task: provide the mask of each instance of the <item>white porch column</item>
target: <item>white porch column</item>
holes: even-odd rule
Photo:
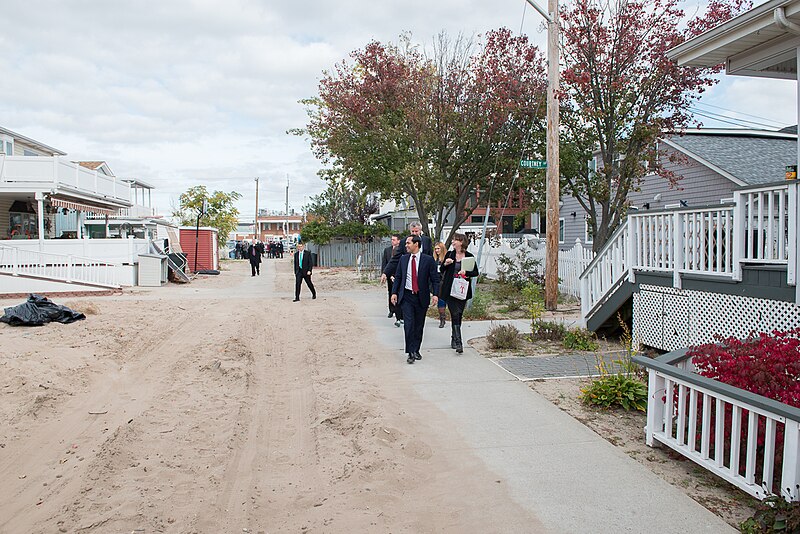
[[[77,235],[79,239],[83,239],[85,237],[84,234],[84,229],[85,213],[82,211],[78,211],[78,222]]]
[[[43,252],[44,228],[44,195],[40,192],[35,192],[35,198],[37,202],[37,217],[38,227],[39,249],[40,253]]]

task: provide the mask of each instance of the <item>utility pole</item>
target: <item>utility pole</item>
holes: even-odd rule
[[[559,204],[560,200],[559,139],[560,122],[558,93],[560,84],[559,64],[560,60],[559,37],[559,0],[548,0],[548,13],[544,12],[533,0],[526,0],[548,21],[548,52],[547,126],[546,223],[545,310],[556,310],[558,293],[558,262]]]
[[[258,204],[259,186],[259,177],[255,177],[255,212],[254,235],[254,241],[258,240],[259,236],[258,211],[259,212]]]
[[[289,209],[289,179],[288,172],[286,176],[287,182],[286,186],[285,205],[285,211],[284,234],[287,239],[288,237],[288,229],[289,225],[288,221]]]

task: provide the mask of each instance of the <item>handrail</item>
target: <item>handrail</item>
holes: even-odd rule
[[[650,358],[642,356],[631,357],[633,362],[648,369],[652,369],[677,378],[711,391],[751,405],[754,407],[794,421],[800,422],[800,409],[780,402],[695,373],[686,371],[674,366],[690,358],[685,354],[689,350],[685,348],[680,350],[667,353],[656,358]]]
[[[607,250],[611,248],[619,234],[625,231],[629,220],[626,217],[615,230],[600,250],[596,253],[594,257],[581,274],[579,278],[584,278],[589,271],[600,261]]]

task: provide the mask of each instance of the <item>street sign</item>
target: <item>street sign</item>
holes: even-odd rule
[[[524,168],[539,169],[547,169],[547,164],[546,160],[524,159],[520,161],[520,167]]]

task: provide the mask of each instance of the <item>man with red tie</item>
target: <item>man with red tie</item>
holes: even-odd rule
[[[440,278],[436,264],[432,257],[420,252],[422,241],[419,235],[413,235],[406,238],[406,247],[407,253],[400,258],[396,269],[391,299],[392,303],[400,306],[404,316],[405,351],[408,355],[407,363],[412,364],[417,360],[422,360],[420,351],[427,308],[432,304],[437,306]]]

